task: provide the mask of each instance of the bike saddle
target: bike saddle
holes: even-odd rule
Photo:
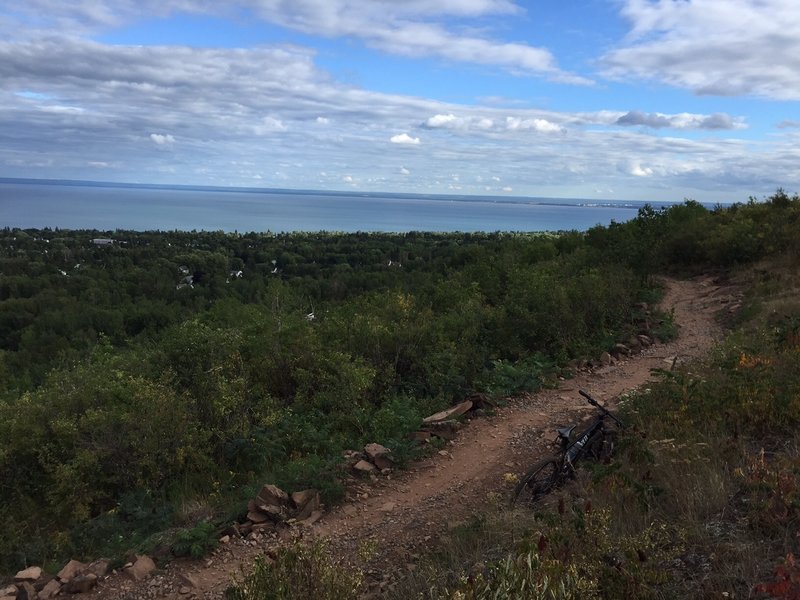
[[[560,428],[556,430],[560,438],[566,439],[568,440],[573,430],[575,429],[576,425],[571,425],[573,426]]]

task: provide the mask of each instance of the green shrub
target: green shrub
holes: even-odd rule
[[[189,556],[196,559],[200,558],[206,555],[218,545],[217,529],[212,522],[204,521],[189,529],[184,529],[178,532],[172,545],[172,551],[177,556]]]

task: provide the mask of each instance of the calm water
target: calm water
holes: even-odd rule
[[[504,231],[585,230],[597,224],[605,225],[614,220],[620,222],[633,218],[640,203],[615,203],[611,206],[586,206],[591,201],[533,199],[529,200],[465,197],[452,198],[383,196],[373,194],[368,197],[344,194],[225,191],[194,189],[111,187],[0,182],[0,226],[31,228],[53,227],[76,229],[184,230],[265,231],[279,232],[302,231],[369,231],[392,232],[423,231]]]

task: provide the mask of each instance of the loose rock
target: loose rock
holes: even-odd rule
[[[14,581],[19,583],[28,581],[29,582],[33,582],[37,580],[41,577],[42,573],[42,568],[37,566],[33,566],[26,569],[20,571],[14,576]]]

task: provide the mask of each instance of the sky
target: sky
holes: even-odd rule
[[[795,0],[117,0],[11,0],[0,4],[0,177],[304,189],[665,201],[731,202],[763,197],[781,187],[792,193],[800,188],[800,3]]]

